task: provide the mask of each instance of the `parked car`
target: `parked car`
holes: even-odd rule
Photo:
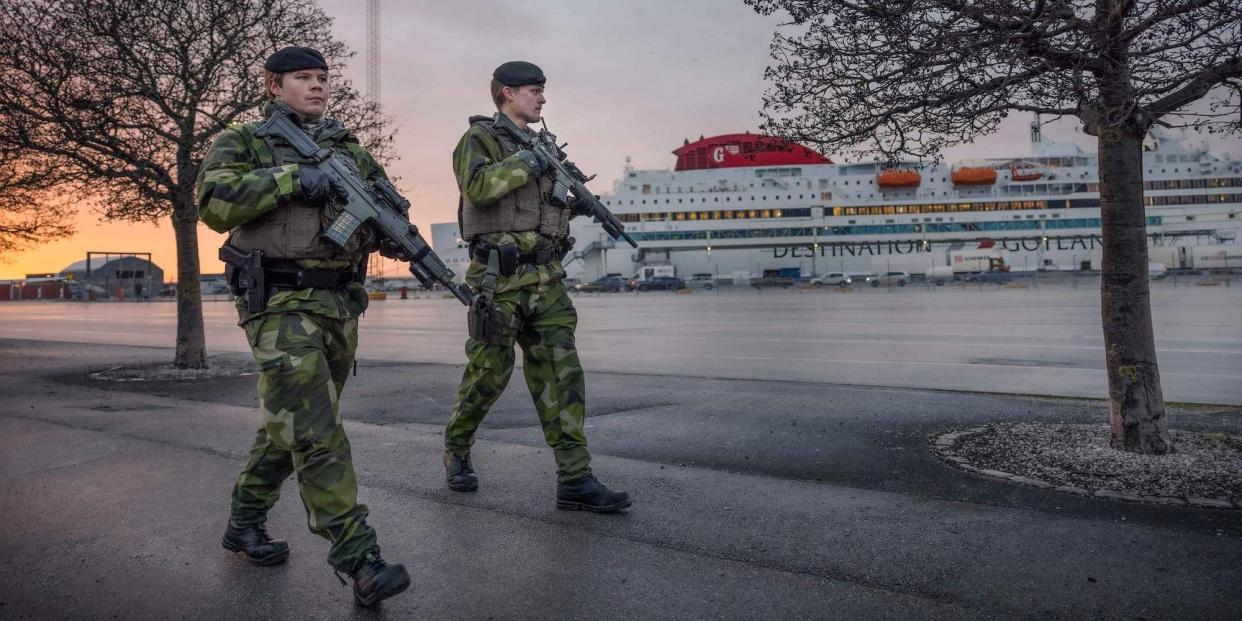
[[[903,271],[889,271],[881,274],[868,277],[866,281],[871,287],[878,287],[882,285],[889,285],[904,286],[908,283],[910,278],[908,273]]]
[[[574,286],[575,290],[579,292],[619,292],[628,287],[625,279],[618,277],[603,277],[589,283],[579,283]]]
[[[811,278],[809,282],[812,286],[830,286],[835,285],[841,287],[848,287],[853,281],[851,277],[844,273],[835,272],[826,274],[822,276]]]
[[[696,273],[691,276],[690,280],[685,283],[690,288],[709,290],[714,289],[716,285],[714,276],[709,273]]]
[[[647,280],[638,282],[636,286],[638,291],[662,290],[679,290],[687,288],[684,280],[677,277],[657,276]]]

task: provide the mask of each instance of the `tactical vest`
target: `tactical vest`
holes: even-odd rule
[[[569,232],[569,210],[552,205],[548,198],[553,187],[551,176],[545,174],[500,198],[495,204],[484,208],[474,207],[462,196],[460,207],[461,211],[460,228],[463,239],[470,240],[477,235],[490,233],[519,232],[536,230],[543,235],[555,240],[565,239]],[[499,143],[502,160],[523,149],[508,132],[494,127],[494,119],[474,120],[479,117],[472,117],[472,124],[486,130]]]
[[[317,208],[308,207],[299,199],[285,201],[258,217],[232,229],[228,242],[244,251],[260,249],[267,258],[293,260],[310,259],[346,260],[355,265],[365,257],[376,237],[370,224],[363,225],[348,241],[343,249],[321,238],[320,234],[329,226],[341,212],[340,207],[330,202]],[[260,168],[269,168],[302,161],[293,147],[279,137],[267,136],[252,142]],[[340,140],[334,140],[331,149],[353,157]]]

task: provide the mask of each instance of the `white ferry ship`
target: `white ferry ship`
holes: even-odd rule
[[[877,163],[836,164],[812,149],[749,133],[701,138],[674,151],[677,161],[673,170],[636,170],[629,166],[602,202],[622,220],[639,248],[612,241],[599,225],[575,219],[572,232],[578,241],[566,267],[585,281],[610,274],[628,277],[645,273],[708,274],[721,281],[739,283],[763,277],[809,278],[829,273],[864,274],[903,270],[913,275],[990,271],[1098,270],[1101,243],[1097,156],[1073,145],[1043,141],[1033,123],[1030,156],[920,165],[913,161],[886,168]],[[1242,224],[1242,161],[1187,145],[1156,131],[1145,144],[1144,171],[1150,262],[1165,269],[1242,268],[1242,245],[1236,241]]]

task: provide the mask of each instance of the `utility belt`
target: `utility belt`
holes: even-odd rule
[[[220,248],[219,257],[226,265],[226,278],[233,296],[245,296],[248,312],[253,314],[265,311],[268,298],[275,291],[311,288],[326,289],[340,289],[354,282],[364,282],[366,263],[362,261],[356,270],[308,269],[299,267],[296,262],[283,259],[265,259],[261,250],[243,251],[227,243]]]
[[[338,289],[355,282],[362,282],[365,275],[358,270],[306,269],[298,267],[296,263],[292,262],[276,260],[268,260],[263,266],[265,274],[265,281],[268,287],[275,288],[279,290],[294,290],[307,288],[330,289]]]
[[[570,237],[562,240],[547,248],[540,248],[530,252],[520,252],[516,244],[506,244],[496,245],[481,241],[473,241],[470,245],[470,256],[474,259],[487,264],[494,249],[498,254],[498,274],[504,276],[511,276],[516,273],[518,267],[524,265],[543,265],[562,260],[572,248],[575,242],[574,238]]]

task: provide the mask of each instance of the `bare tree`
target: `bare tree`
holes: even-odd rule
[[[38,243],[68,236],[73,233],[72,218],[75,212],[73,206],[47,191],[59,183],[53,170],[40,164],[38,155],[0,144],[0,261],[10,259],[15,253],[25,250]],[[5,125],[5,119],[0,115],[0,125]]]
[[[1103,246],[1101,296],[1113,446],[1133,452],[1163,454],[1172,451],[1155,352],[1147,277],[1146,223],[1143,204],[1142,141],[1153,124],[1235,132],[1242,128],[1242,4],[1235,0],[1120,0],[1019,2],[1012,0],[745,0],[761,15],[782,11],[792,17],[773,38],[773,64],[765,74],[774,85],[764,96],[766,131],[823,148],[897,157],[935,158],[942,149],[993,131],[1009,111],[1025,111],[1081,119],[1083,131],[1098,138]]]
[[[196,226],[198,220],[193,187],[205,151],[220,131],[232,123],[256,120],[263,98],[261,63],[275,50],[291,44],[318,48],[335,68],[353,54],[329,33],[333,21],[310,0],[0,0],[0,84],[0,147],[25,156],[17,165],[17,186],[32,194],[71,196],[93,206],[106,219],[157,222],[169,216],[176,239],[178,320],[175,365],[196,368],[206,367]],[[353,129],[381,162],[392,156],[390,123],[374,102],[365,102],[348,81],[334,80],[333,115]]]

